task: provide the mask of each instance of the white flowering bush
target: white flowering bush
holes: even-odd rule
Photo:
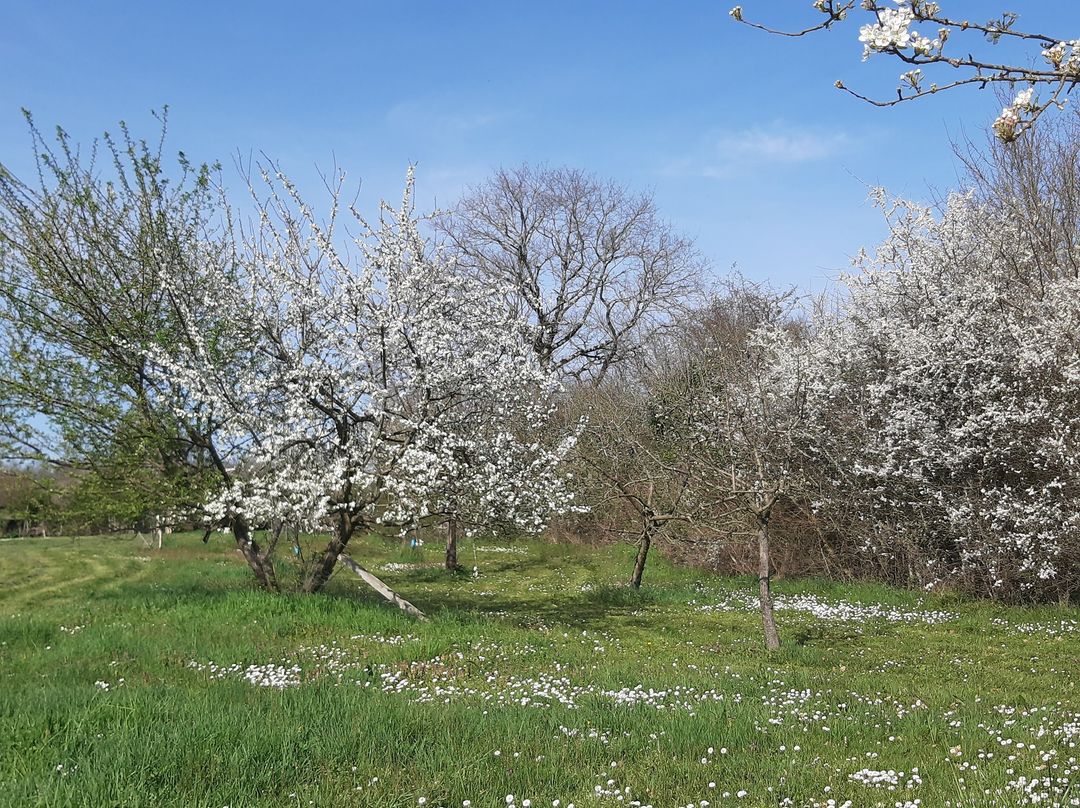
[[[354,531],[380,525],[407,526],[444,507],[439,495],[450,489],[468,499],[472,514],[538,530],[548,515],[570,504],[558,465],[570,442],[536,439],[548,426],[556,383],[530,352],[523,322],[505,306],[503,293],[466,272],[424,239],[413,211],[411,173],[400,208],[383,205],[379,223],[371,227],[353,210],[360,235],[342,243],[337,234],[338,195],[327,220],[321,223],[280,171],[263,173],[266,196],[257,199],[259,222],[241,235],[233,263],[205,267],[205,302],[228,315],[212,330],[193,316],[187,319],[187,341],[178,351],[149,353],[187,392],[181,415],[212,410],[219,421],[219,443],[233,471],[205,508],[214,522],[241,518],[252,524],[278,520],[310,530],[332,529],[332,539],[304,585],[309,592],[322,587]],[[185,290],[179,276],[171,292],[181,301]]]
[[[891,206],[892,235],[874,254],[861,257],[858,272],[847,279],[841,320],[829,334],[831,349],[822,352],[817,383],[811,392],[822,462],[837,469],[832,504],[855,501],[869,524],[868,547],[888,553],[892,542],[910,541],[924,567],[915,574],[928,582],[964,577],[982,591],[1002,596],[1066,596],[1080,585],[1080,404],[1075,394],[1080,377],[1080,278],[1057,257],[1041,250],[1025,219],[981,205],[970,195],[955,194],[938,215],[923,207],[899,201]]]

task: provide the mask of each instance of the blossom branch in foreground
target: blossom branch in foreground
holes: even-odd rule
[[[1080,78],[1080,39],[1070,39],[1016,29],[1017,15],[1007,12],[984,23],[952,18],[943,13],[939,4],[928,0],[894,0],[893,5],[877,0],[862,0],[860,7],[867,22],[859,28],[859,40],[863,45],[863,60],[878,54],[890,56],[909,66],[901,75],[894,99],[875,97],[852,90],[841,80],[834,85],[861,100],[885,108],[968,85],[1008,87],[1015,92],[1015,99],[1005,107],[992,126],[996,135],[1006,142],[1012,142],[1052,107],[1061,108]],[[812,7],[825,18],[820,22],[791,31],[774,28],[747,20],[740,5],[729,12],[736,21],[771,34],[796,37],[831,29],[849,18],[855,7],[855,1],[815,0]],[[1007,41],[1039,49],[1030,58],[1004,62],[993,58],[971,40],[975,34],[992,45]],[[928,83],[923,68],[961,71],[962,78]],[[1046,87],[1049,92],[1041,103],[1034,95],[1037,87]]]

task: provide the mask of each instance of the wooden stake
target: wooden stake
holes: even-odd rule
[[[354,572],[366,583],[388,601],[412,616],[420,620],[427,620],[427,616],[419,609],[398,595],[377,577],[345,554],[338,555],[338,561]]]

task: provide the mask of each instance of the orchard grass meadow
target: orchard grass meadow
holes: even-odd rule
[[[1080,615],[1074,608],[1019,608],[873,586],[782,580],[775,583],[782,650],[765,653],[750,579],[725,579],[651,558],[640,592],[624,586],[634,556],[631,547],[581,547],[489,539],[462,541],[460,574],[443,571],[436,543],[413,550],[374,536],[354,541],[351,554],[432,617],[424,624],[397,612],[342,568],[319,595],[271,595],[256,589],[229,536],[178,534],[159,552],[122,537],[16,539],[0,541],[0,805],[21,806],[454,806],[821,806],[1080,805]],[[282,561],[281,578],[297,574]]]

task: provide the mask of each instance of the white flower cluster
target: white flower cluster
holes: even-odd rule
[[[894,212],[893,233],[874,256],[861,259],[861,273],[848,278],[844,311],[832,328],[820,330],[827,348],[816,352],[818,368],[807,397],[822,458],[842,470],[827,506],[856,509],[871,531],[871,544],[886,558],[891,548],[910,542],[931,558],[930,579],[964,575],[993,591],[1051,587],[1064,558],[1067,571],[1080,550],[1080,401],[1073,393],[1080,382],[1080,356],[1075,339],[1080,330],[1080,279],[1066,267],[1069,256],[1048,255],[1028,225],[1011,214],[987,209],[964,195],[953,195],[939,217],[924,207],[901,203]],[[1026,92],[1018,102],[1034,103]]]
[[[188,319],[188,342],[172,353],[150,352],[187,394],[176,406],[179,417],[192,420],[213,413],[232,468],[231,481],[206,504],[212,520],[225,521],[240,515],[252,524],[277,519],[304,529],[343,531],[344,540],[356,526],[403,525],[451,509],[475,522],[503,521],[531,531],[542,528],[548,515],[573,506],[559,466],[573,439],[549,431],[556,381],[532,356],[524,322],[506,306],[503,292],[464,270],[422,236],[412,209],[412,172],[400,209],[384,205],[378,226],[370,227],[358,217],[363,232],[348,245],[362,260],[354,262],[338,247],[332,224],[319,223],[283,175],[263,175],[271,198],[262,204],[260,226],[228,264],[207,261],[199,286],[205,296],[199,307],[221,312],[220,320]],[[184,279],[178,277],[170,291],[181,297]]]
[[[911,610],[880,603],[860,603],[841,600],[833,602],[824,600],[812,594],[795,595],[773,594],[773,606],[778,611],[793,611],[812,615],[816,621],[848,622],[859,626],[875,620],[891,623],[934,625],[957,620],[957,614],[939,610]],[[752,612],[760,608],[756,596],[743,592],[732,592],[722,603],[698,605],[697,610],[705,613],[745,611]]]
[[[900,787],[911,789],[921,785],[922,781],[917,766],[908,777],[904,771],[886,770],[874,770],[865,768],[848,776],[850,780],[869,787],[895,790]],[[914,804],[918,805],[920,801],[916,800]]]
[[[1034,87],[1029,87],[1017,93],[1012,103],[1004,107],[992,126],[996,136],[1005,142],[1012,142],[1022,131],[1022,125],[1025,120],[1025,115],[1029,116],[1037,112],[1039,106],[1034,94]]]
[[[917,55],[927,56],[933,53],[939,53],[943,44],[940,38],[931,39],[912,29],[916,17],[909,0],[896,0],[898,9],[885,8],[878,12],[876,22],[864,25],[860,28],[859,41],[864,44],[863,60],[868,59],[873,53],[891,50],[904,51],[910,49]]]
[[[1042,51],[1042,56],[1053,66],[1055,70],[1067,76],[1080,75],[1080,39],[1068,41],[1062,41]]]
[[[300,685],[299,675],[302,671],[298,666],[286,667],[281,665],[267,664],[265,665],[251,665],[243,672],[243,678],[249,683],[257,686],[266,687],[282,690],[288,687]]]

